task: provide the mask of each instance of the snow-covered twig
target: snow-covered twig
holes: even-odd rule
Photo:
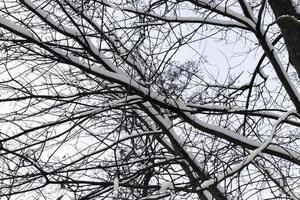
[[[295,110],[288,112],[280,117],[275,123],[273,126],[271,133],[271,134],[263,144],[258,148],[253,151],[242,161],[238,164],[235,165],[228,170],[224,172],[224,174],[209,180],[203,182],[198,189],[203,189],[207,188],[212,185],[217,183],[225,178],[229,176],[231,176],[238,172],[254,160],[254,159],[257,155],[261,154],[264,149],[271,143],[273,139],[276,134],[276,130],[281,123],[285,120],[291,115],[297,113]]]

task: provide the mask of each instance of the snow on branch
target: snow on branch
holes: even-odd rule
[[[267,148],[272,142],[273,139],[276,134],[276,130],[280,124],[290,116],[296,114],[297,112],[293,110],[294,111],[290,111],[280,117],[274,124],[270,135],[263,144],[256,149],[250,152],[250,154],[242,161],[240,161],[240,163],[230,167],[230,169],[226,171],[223,172],[225,173],[221,175],[213,178],[209,180],[204,181],[200,186],[198,189],[205,189],[212,185],[213,185],[225,179],[226,177],[231,176],[238,172],[239,172],[246,166],[252,162],[255,158],[257,156],[262,153],[263,150]]]

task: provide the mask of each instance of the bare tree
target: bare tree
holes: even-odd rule
[[[300,166],[299,139],[300,115],[299,72],[300,13],[298,9],[299,3],[294,0],[188,0],[184,1],[140,0],[0,0],[0,100],[1,104],[0,119],[0,196],[7,199],[172,199],[228,200],[233,199],[300,199]]]

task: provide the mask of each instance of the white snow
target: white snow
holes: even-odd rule
[[[92,71],[102,78],[108,80],[112,80],[125,86],[129,86],[141,92],[146,96],[150,95],[151,98],[156,100],[164,104],[167,104],[183,111],[190,111],[191,109],[186,106],[184,102],[178,101],[171,99],[167,99],[163,96],[149,90],[138,83],[133,79],[129,77],[125,74],[116,73],[106,70],[102,67],[91,65],[93,66],[87,66],[82,63],[79,59],[59,49],[55,48],[52,50],[61,56],[69,58],[72,61],[74,65],[81,68],[85,68]],[[257,141],[253,141],[231,131],[212,125],[205,123],[193,116],[189,113],[185,112],[186,117],[197,124],[202,129],[210,130],[211,133],[215,133],[219,135],[223,135],[228,138],[238,140],[249,145],[258,147],[261,146],[261,143]],[[0,25],[7,29],[33,39],[39,42],[29,31],[24,28],[20,27],[9,21],[0,17]],[[289,151],[278,146],[273,145],[269,145],[267,148],[275,153],[278,153],[295,158],[300,158],[300,154],[295,152]],[[285,72],[281,63],[278,64],[281,64],[284,75],[285,74],[291,85],[300,102],[300,96],[297,90],[288,78]],[[101,59],[102,58],[104,62],[113,69],[116,67],[107,59],[102,55]],[[166,124],[169,129],[172,125]],[[278,60],[279,61],[278,57],[276,57]]]
[[[160,186],[159,194],[160,193],[164,193],[168,192],[169,189],[174,189],[173,183],[171,182],[163,182]]]
[[[49,13],[47,13],[29,0],[22,0],[21,2],[24,4],[37,12],[44,21],[46,21],[54,27],[58,28],[59,29],[63,32],[65,32],[71,35],[77,36],[82,35],[79,32],[68,27],[63,26],[61,23],[58,23],[54,21],[51,17]]]
[[[15,23],[8,20],[2,17],[0,17],[0,27],[2,27],[13,32],[14,33],[19,35],[24,36],[27,38],[32,38],[37,41],[40,41],[39,38],[38,38],[32,33],[27,29],[17,25]]]
[[[268,44],[268,48],[272,51],[273,55],[276,60],[276,62],[277,62],[281,72],[291,88],[294,94],[297,98],[298,103],[300,104],[300,95],[297,89],[287,74],[285,69],[277,54],[275,53],[274,48],[274,47],[268,39],[269,38],[265,38],[266,43]],[[263,33],[265,32],[262,28],[261,26],[261,32]],[[283,17],[285,16],[281,16],[279,17]]]
[[[80,38],[81,42],[85,43],[85,39],[84,41],[83,38],[76,36],[81,36],[80,32],[75,30],[68,27],[63,26],[61,23],[56,23],[58,22],[53,21],[49,14],[44,11],[34,4],[29,0],[23,0],[23,4],[24,3],[29,7],[35,10],[43,19],[44,20],[53,27],[54,27],[64,34],[65,33],[74,37]],[[109,68],[115,72],[125,75],[122,71],[122,70],[118,68],[100,52],[98,50],[95,46],[90,39],[91,38],[86,38],[89,47],[93,53],[95,55],[103,61]],[[80,64],[79,59],[69,54],[68,57],[74,62]]]
[[[264,79],[268,79],[269,76],[260,68],[259,67],[259,71],[261,75],[261,77],[262,75]]]
[[[225,173],[219,176],[208,180],[203,182],[200,186],[199,189],[202,189],[207,188],[211,185],[212,185],[230,175],[232,175],[239,171],[239,170],[253,161],[255,157],[261,153],[272,141],[273,137],[275,136],[277,127],[286,119],[290,116],[290,115],[298,113],[297,112],[293,110],[288,112],[283,115],[274,123],[271,134],[265,142],[260,146],[256,149],[251,152],[244,160],[233,166],[228,170],[224,172]]]
[[[199,169],[203,171],[204,167],[201,164],[198,159],[194,158],[196,157],[183,146],[184,142],[176,133],[172,125],[172,124],[167,115],[163,115],[165,116],[163,117],[152,107],[150,103],[146,102],[144,104],[148,111],[152,113],[152,116],[156,118],[156,120],[159,120],[162,125],[165,129],[169,130],[168,131],[167,135],[177,141],[177,143],[181,145],[183,150],[189,157],[189,159],[193,161],[195,165],[199,167]],[[164,191],[168,188],[166,187],[170,187],[169,183],[163,183],[165,184],[161,186],[161,190]],[[207,191],[205,194],[208,199],[212,199],[208,197],[210,197],[213,196]],[[229,200],[230,198],[228,197],[227,199]],[[195,173],[196,177],[198,176]],[[220,188],[222,187],[217,187]]]
[[[291,4],[293,5],[294,9],[296,12],[296,13],[300,15],[300,8],[298,4],[293,0],[290,0]]]
[[[114,187],[113,191],[114,189],[114,194],[117,195],[119,191],[119,180],[117,176],[114,180]]]
[[[250,27],[254,29],[255,29],[255,23],[246,17],[228,8],[226,8],[213,1],[209,0],[202,0],[198,2],[200,3],[200,4],[209,6],[214,9],[212,10],[217,10],[222,13],[223,13],[224,16],[229,16],[233,18],[234,18],[240,22],[247,24]]]
[[[248,2],[244,0],[242,0],[242,1],[246,7],[248,13],[250,14],[251,20],[255,22],[256,23],[257,23],[257,19],[254,15],[253,11],[250,6]]]
[[[119,83],[124,86],[128,86],[140,92],[143,95],[148,97],[149,93],[151,98],[162,103],[185,112],[184,113],[185,117],[195,124],[201,129],[203,129],[210,133],[238,141],[252,146],[257,147],[244,161],[232,167],[232,169],[227,171],[226,174],[233,174],[246,164],[250,162],[260,153],[266,148],[274,152],[300,159],[300,154],[295,152],[289,151],[276,145],[269,145],[275,133],[275,128],[272,132],[272,134],[268,140],[264,143],[251,140],[236,133],[220,127],[206,123],[189,113],[192,109],[188,107],[184,102],[177,100],[167,99],[163,96],[149,90],[149,89],[142,86],[137,82],[119,69],[108,59],[102,54],[97,54],[107,66],[115,72],[109,71],[99,66],[88,66],[84,64],[76,57],[58,48],[54,48],[53,51],[61,56],[69,59],[75,66],[91,70],[106,80],[111,80]],[[173,129],[171,121],[166,116],[162,117],[150,104],[145,104],[148,109],[163,125],[169,131],[171,135],[179,144],[183,144],[183,142]],[[0,17],[0,26],[1,26],[15,33],[20,33],[20,35],[34,40],[39,41],[31,32],[26,29],[16,25],[16,24]],[[273,53],[278,62],[282,71],[292,88],[294,92],[297,96],[300,103],[300,96],[297,90],[288,77],[277,55]],[[251,21],[230,10],[226,10],[226,13],[240,18],[248,23],[253,25]],[[54,23],[47,14],[42,11],[37,9],[41,16],[42,16],[51,23]],[[200,167],[199,161],[195,160],[195,156],[187,150],[183,148],[192,160]],[[213,179],[205,182],[200,186],[205,188],[217,181]],[[119,188],[119,179],[114,179],[114,189],[116,192]],[[161,186],[161,190],[164,191],[172,187],[166,183]],[[96,54],[97,50],[90,40],[89,44],[94,54]],[[213,4],[212,1],[207,1],[207,4],[216,6],[216,9],[222,9],[222,7]],[[78,34],[72,30],[62,28],[70,34]],[[280,117],[277,122],[279,123],[287,117]],[[33,6],[29,0],[24,0],[28,5]],[[267,39],[270,50],[274,48]],[[220,180],[223,177],[218,177],[217,180]],[[133,98],[141,99],[139,96]],[[277,127],[276,123],[273,127]]]
[[[157,15],[152,13],[150,13],[145,10],[137,8],[129,7],[123,7],[117,6],[111,3],[107,2],[105,4],[110,7],[116,10],[120,10],[130,12],[144,14],[142,13],[147,13],[147,16],[150,16],[163,21],[176,22],[174,21],[181,22],[202,23],[215,24],[221,26],[236,26],[241,28],[245,28],[249,26],[253,28],[255,27],[255,24],[249,19],[240,14],[235,12],[229,8],[225,8],[217,4],[210,0],[202,0],[199,4],[204,4],[208,5],[216,10],[220,11],[225,17],[228,16],[235,18],[236,21],[229,21],[214,19],[207,17],[208,16],[202,17],[174,17]]]

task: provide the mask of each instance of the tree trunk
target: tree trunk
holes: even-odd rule
[[[277,23],[280,28],[287,48],[289,56],[290,63],[294,66],[297,72],[299,77],[300,77],[300,21],[298,21],[300,18],[300,14],[297,13],[291,1],[292,0],[269,0],[269,3],[273,11],[275,16],[277,19]]]

